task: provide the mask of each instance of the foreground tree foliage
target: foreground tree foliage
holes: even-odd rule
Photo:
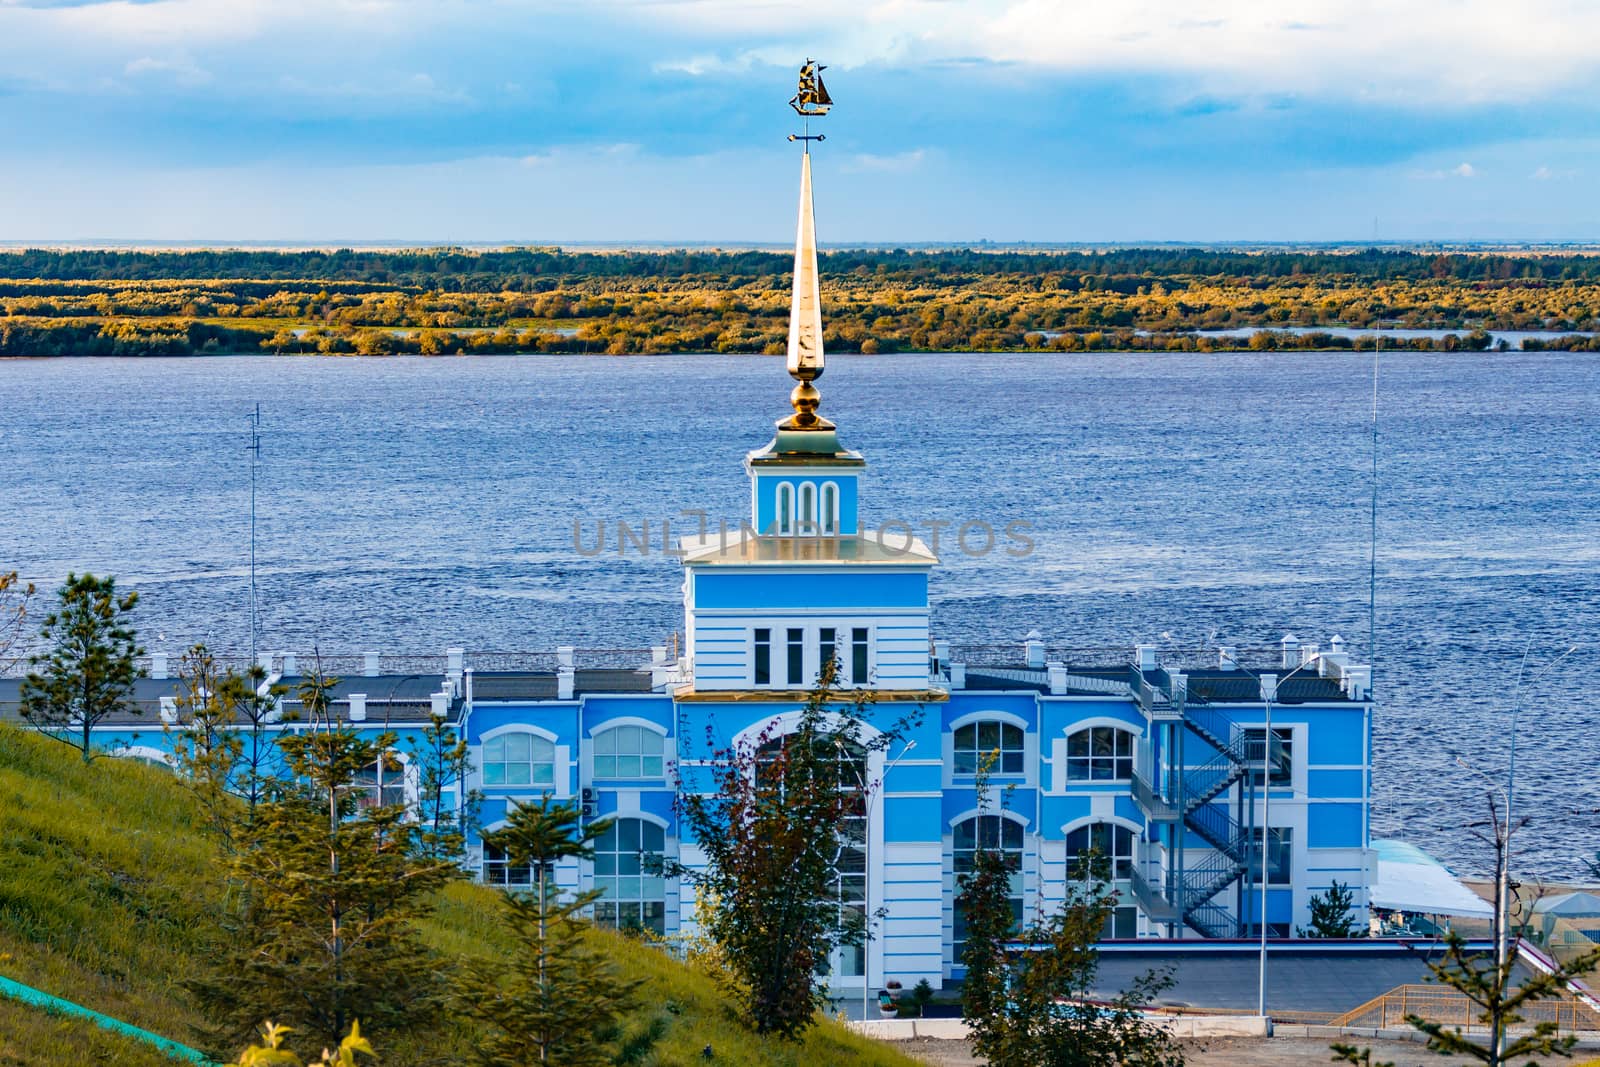
[[[360,1062],[376,1063],[376,1054],[370,1043],[361,1033],[358,1022],[352,1021],[349,1033],[342,1039],[335,1050],[324,1048],[319,1059],[306,1061],[283,1046],[286,1037],[294,1031],[289,1027],[268,1022],[262,1026],[261,1044],[249,1046],[228,1067],[359,1067]],[[357,1060],[358,1054],[367,1058],[366,1062]]]
[[[958,881],[958,905],[964,914],[967,939],[961,962],[968,968],[962,991],[963,1014],[971,1027],[973,1050],[996,1067],[1182,1067],[1183,1052],[1164,1029],[1146,1019],[1141,1010],[1172,984],[1169,976],[1149,971],[1111,1001],[1090,999],[1098,964],[1096,945],[1117,905],[1117,895],[1109,886],[1103,858],[1088,854],[1068,879],[1065,900],[1055,913],[1018,928],[1011,904],[1013,875],[1000,850],[979,839],[970,871]],[[978,774],[978,796],[986,796],[987,766]]]
[[[299,691],[310,729],[281,739],[290,783],[257,806],[253,821],[240,828],[228,872],[239,889],[237,908],[224,917],[207,973],[191,986],[215,1024],[214,1040],[231,1046],[248,1034],[267,1011],[323,1045],[334,1047],[357,1017],[390,1034],[432,1024],[446,989],[438,962],[425,947],[411,921],[429,909],[432,892],[458,872],[454,864],[420,854],[418,825],[406,820],[402,805],[380,806],[366,777],[394,744],[392,734],[366,740],[332,717],[329,690],[337,681],[312,674]]]
[[[622,1040],[622,1019],[635,1005],[638,983],[623,980],[603,956],[585,944],[584,933],[589,924],[580,916],[600,895],[592,890],[563,899],[550,878],[559,859],[594,857],[593,842],[611,827],[612,819],[593,820],[584,825],[575,804],[554,802],[547,794],[539,804],[520,805],[511,812],[506,827],[484,834],[484,844],[504,850],[510,865],[533,867],[533,892],[506,897],[504,916],[524,950],[506,971],[481,965],[467,969],[459,982],[455,1001],[460,1011],[491,1026],[491,1036],[479,1046],[478,1061],[487,1067],[521,1067],[534,1063],[562,1067],[604,1067],[614,1062]]]
[[[134,681],[144,674],[135,661],[143,652],[129,618],[138,601],[137,591],[118,595],[114,578],[70,574],[57,594],[57,605],[42,621],[39,638],[48,647],[28,660],[32,668],[20,687],[20,711],[24,719],[45,733],[79,749],[86,763],[96,756],[91,737],[96,726],[115,713],[140,714],[134,698]]]
[[[864,943],[864,916],[841,907],[841,878],[861,871],[865,776],[868,756],[901,736],[909,720],[896,724],[865,743],[860,734],[870,699],[866,695],[834,691],[838,665],[830,661],[788,732],[771,726],[750,743],[715,749],[701,769],[706,779],[682,783],[677,804],[687,835],[705,851],[705,870],[674,867],[674,872],[695,882],[704,908],[696,916],[720,951],[724,982],[746,1006],[749,1023],[759,1032],[795,1039],[811,1026],[825,999],[820,977],[836,947]]]

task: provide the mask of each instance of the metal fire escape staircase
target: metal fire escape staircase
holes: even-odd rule
[[[1251,747],[1260,748],[1220,714],[1189,698],[1184,675],[1160,671],[1161,684],[1153,684],[1136,670],[1132,687],[1151,726],[1161,723],[1173,724],[1172,737],[1179,741],[1159,788],[1135,773],[1132,793],[1152,822],[1168,826],[1168,862],[1162,886],[1152,885],[1136,867],[1132,881],[1135,895],[1151,920],[1173,926],[1186,925],[1207,939],[1237,936],[1240,926],[1238,919],[1215,898],[1247,874],[1255,837],[1253,826],[1243,825],[1230,809],[1227,793],[1251,771]],[[1199,741],[1214,755],[1198,766],[1187,766],[1182,754],[1185,746]]]

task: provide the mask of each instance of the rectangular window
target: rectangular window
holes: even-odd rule
[[[805,685],[804,668],[804,630],[800,628],[790,628],[787,632],[787,663],[788,685],[796,687]]]
[[[771,630],[762,628],[754,630],[754,685],[769,685],[771,681]]]
[[[1272,827],[1268,833],[1266,855],[1269,885],[1288,885],[1292,884],[1293,864],[1293,829],[1289,827]],[[1259,885],[1259,850],[1253,848],[1249,861],[1252,882]],[[1261,841],[1259,828],[1256,834],[1256,842]]]
[[[868,640],[869,632],[867,628],[852,628],[852,645],[851,682],[858,686],[865,686],[870,682],[869,671]]]
[[[825,627],[819,629],[818,656],[818,662],[819,672],[825,669],[829,661],[835,659],[836,655],[837,634],[834,628]],[[837,682],[838,666],[836,662],[835,682]]]
[[[1274,741],[1270,755],[1271,767],[1270,781],[1275,786],[1286,786],[1292,784],[1293,750],[1293,728],[1273,727]],[[1246,757],[1252,768],[1250,782],[1258,788],[1262,786],[1263,777],[1262,770],[1268,760],[1268,755],[1265,751],[1266,732],[1264,726],[1244,729],[1246,741]]]

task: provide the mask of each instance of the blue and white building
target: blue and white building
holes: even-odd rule
[[[434,710],[448,715],[470,742],[484,828],[499,826],[512,806],[548,795],[580,801],[586,814],[617,819],[592,862],[567,862],[557,880],[571,889],[603,889],[597,919],[677,935],[694,924],[693,887],[652,872],[649,855],[672,857],[693,868],[701,854],[673,814],[676,790],[693,787],[708,750],[783,732],[830,657],[838,664],[840,687],[871,690],[877,706],[864,734],[917,708],[922,716],[905,734],[854,759],[866,799],[836,887],[841,910],[882,914],[865,949],[843,949],[830,970],[836,990],[959,978],[964,926],[955,902],[957,880],[980,841],[1015,857],[1014,905],[1024,919],[1058,906],[1076,856],[1093,847],[1110,858],[1121,903],[1106,933],[1111,938],[1233,938],[1258,929],[1263,874],[1268,932],[1285,937],[1308,921],[1308,900],[1337,880],[1352,887],[1362,908],[1374,865],[1370,842],[1370,668],[1353,664],[1337,636],[1324,649],[1286,636],[1267,649],[1179,654],[1144,645],[1120,654],[1072,654],[1033,635],[1009,648],[964,649],[938,636],[928,588],[937,557],[903,530],[873,530],[864,454],[844,446],[838,428],[817,414],[816,380],[824,368],[808,154],[803,162],[789,358],[795,413],[741,460],[751,490],[749,524],[684,539],[682,644],[622,656],[564,648],[547,655],[486,655],[456,649],[421,663],[368,654],[324,662],[324,672],[340,676],[337,705],[354,726],[414,735]],[[165,759],[164,721],[173,717],[165,656],[140,688],[152,714],[108,724],[103,741],[128,755]],[[530,879],[474,837],[466,861],[485,883],[516,886]],[[273,681],[293,686],[305,657],[266,655]],[[406,773],[382,782],[373,770],[373,799],[396,800],[415,787]],[[987,799],[976,795],[978,763],[996,751]],[[273,730],[303,729],[289,717]]]

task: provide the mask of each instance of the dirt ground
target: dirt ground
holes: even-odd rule
[[[1308,1064],[1330,1064],[1332,1060],[1328,1040],[1301,1038],[1221,1038],[1182,1042],[1188,1067],[1296,1067]],[[1389,1041],[1365,1041],[1349,1037],[1350,1044],[1372,1048],[1374,1062],[1391,1061],[1398,1067],[1445,1067],[1460,1062],[1458,1058],[1444,1058],[1429,1052],[1421,1043]],[[936,1067],[982,1067],[983,1061],[972,1055],[964,1042],[918,1039],[895,1044],[912,1056]]]

